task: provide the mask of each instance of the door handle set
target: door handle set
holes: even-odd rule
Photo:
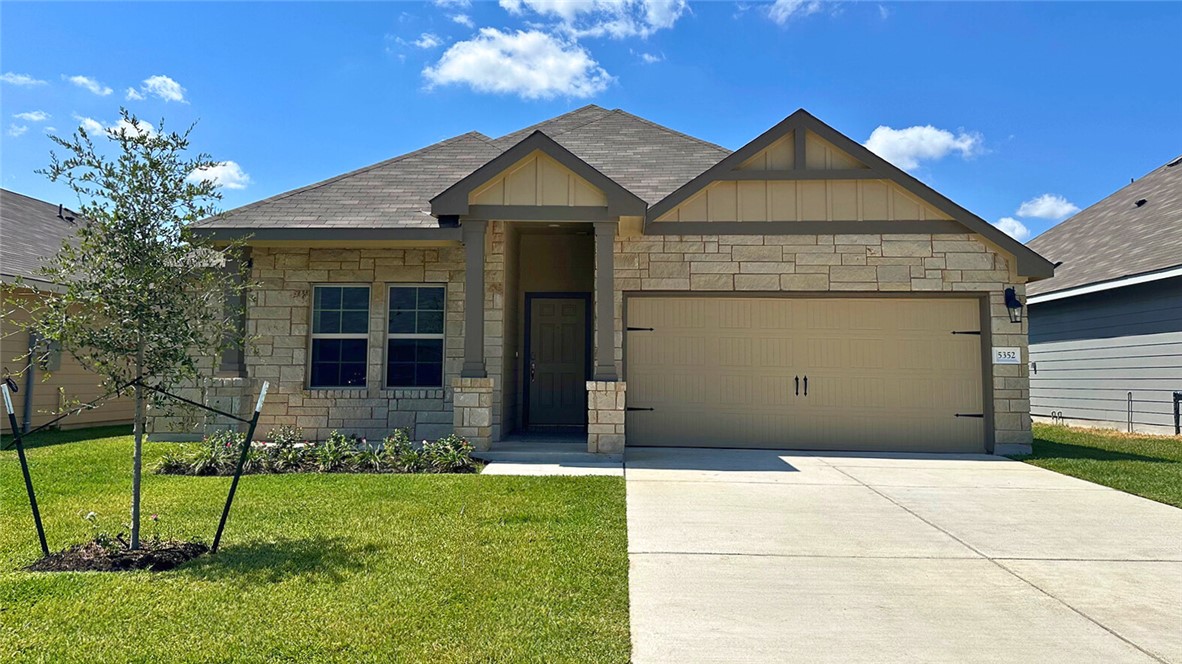
[[[795,396],[801,396],[801,378],[799,375],[794,378],[795,388]],[[803,379],[803,386],[804,390],[803,395],[807,397],[808,395],[808,378],[806,374]]]

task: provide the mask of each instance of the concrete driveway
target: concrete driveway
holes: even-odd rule
[[[987,456],[813,454],[794,452],[629,448],[625,461],[630,560],[631,618],[634,662],[1095,662],[1182,662],[1182,510],[1013,461]]]

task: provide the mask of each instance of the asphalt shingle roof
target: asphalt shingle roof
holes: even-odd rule
[[[46,202],[4,189],[0,189],[0,280],[8,282],[17,277],[27,280],[45,281],[39,273],[43,260],[57,254],[66,238],[72,236],[80,219],[71,222],[67,219],[77,215],[68,209],[63,212],[64,219],[58,217],[58,205]]]
[[[1182,156],[1153,171],[1028,242],[1029,247],[1053,262],[1061,261],[1052,278],[1030,284],[1027,290],[1032,296],[1182,265]]]
[[[725,148],[693,138],[624,112],[590,105],[493,140],[475,131],[437,143],[417,151],[228,211],[205,221],[200,225],[215,228],[267,229],[274,228],[435,228],[439,222],[430,215],[430,199],[534,132],[540,131],[651,205],[730,153]]]

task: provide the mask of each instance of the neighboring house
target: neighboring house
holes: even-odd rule
[[[65,239],[73,234],[79,221],[72,212],[59,206],[0,188],[0,282],[3,288],[3,316],[0,321],[0,379],[9,380],[18,390],[12,396],[19,424],[25,430],[38,426],[56,417],[62,406],[76,401],[89,402],[104,394],[100,377],[85,370],[70,354],[57,351],[39,354],[45,359],[29,365],[29,351],[35,341],[22,326],[37,295],[32,287],[45,291],[57,288],[38,273],[44,260],[56,254]],[[130,399],[111,399],[96,408],[66,418],[58,426],[65,428],[128,423],[132,422],[134,406]],[[4,431],[11,431],[7,417],[1,413]]]
[[[1182,393],[1182,157],[1178,157],[1032,240],[1028,246],[1059,264],[1054,277],[1030,286],[1029,297],[1032,414],[1038,420],[1152,433],[1174,433],[1173,393]]]
[[[272,382],[259,430],[289,423],[320,439],[333,429],[375,437],[405,426],[419,439],[456,431],[481,448],[508,437],[551,432],[585,432],[590,452],[620,453],[624,444],[1006,453],[1029,449],[1031,441],[1026,365],[991,363],[993,345],[1026,351],[1026,323],[1010,323],[1003,292],[1052,275],[1051,263],[801,109],[734,153],[619,110],[588,106],[497,139],[471,132],[405,155],[239,208],[200,223],[199,230],[215,239],[248,238],[257,290],[245,324],[258,343],[239,360],[235,377],[214,380],[215,398],[249,405],[262,379]]]

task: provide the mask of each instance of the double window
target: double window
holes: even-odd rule
[[[368,286],[340,285],[323,285],[313,287],[313,318],[312,323],[310,387],[317,389],[356,389],[366,387],[369,343],[370,291]],[[443,286],[395,285],[389,288],[386,361],[386,388],[441,387],[443,383],[445,290]]]
[[[386,387],[440,387],[443,383],[445,289],[441,286],[394,285],[390,287],[388,325]]]

